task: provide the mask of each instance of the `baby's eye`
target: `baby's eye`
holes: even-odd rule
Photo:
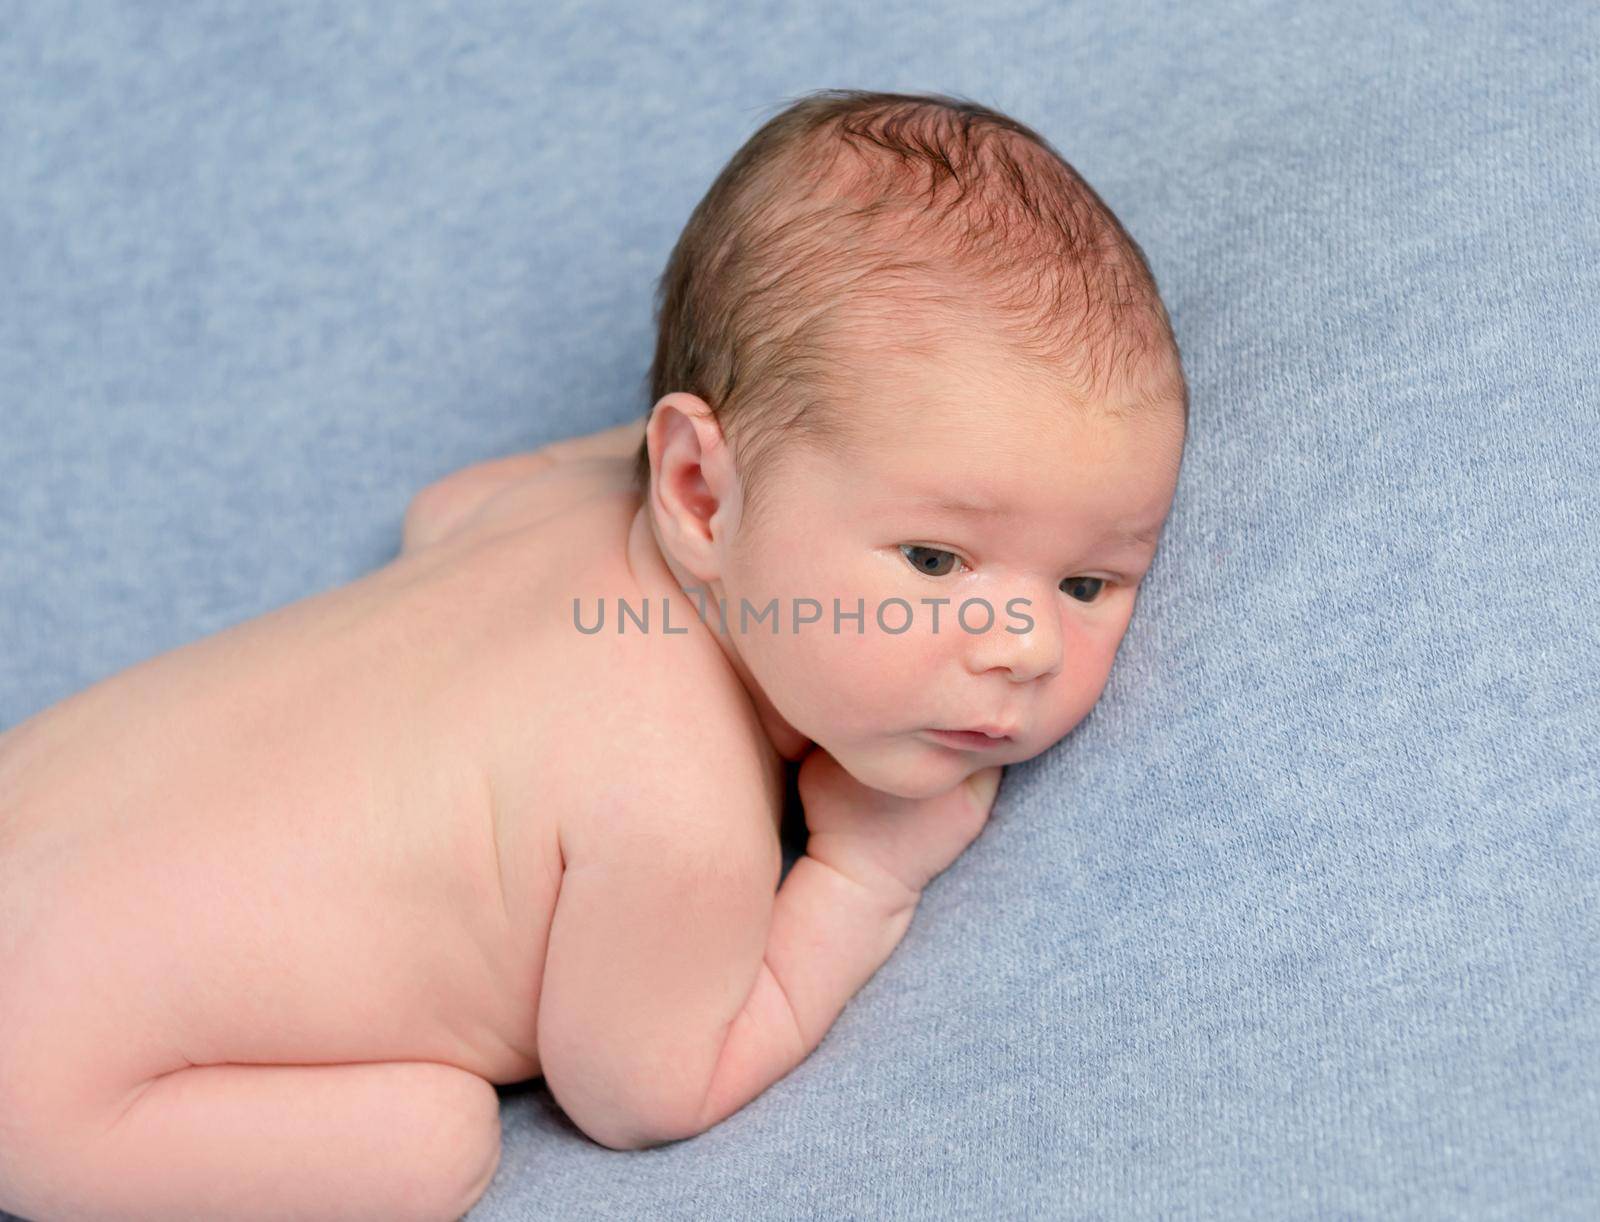
[[[951,570],[946,561],[954,561],[958,559],[952,552],[914,545],[901,545],[900,550],[912,566],[922,573],[933,576],[944,576]]]
[[[1064,579],[1060,588],[1071,596],[1085,603],[1094,603],[1106,584],[1104,579],[1080,576]],[[1080,597],[1074,590],[1081,591],[1085,583],[1091,584],[1092,592],[1086,597]]]

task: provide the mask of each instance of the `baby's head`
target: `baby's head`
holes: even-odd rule
[[[808,96],[768,122],[739,150],[692,214],[658,289],[659,341],[650,377],[653,408],[635,469],[658,544],[682,586],[708,594],[705,618],[755,701],[769,736],[790,759],[812,739],[865,784],[909,797],[942,793],[978,769],[1036,756],[1076,726],[1099,698],[1174,495],[1188,418],[1188,391],[1170,322],[1140,249],[1093,190],[1033,131],[980,105],[948,98],[831,90]],[[961,747],[928,731],[983,727],[1011,731],[997,746]]]

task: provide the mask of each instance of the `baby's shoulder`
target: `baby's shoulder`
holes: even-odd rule
[[[712,860],[748,862],[766,855],[778,867],[782,854],[780,837],[784,797],[782,762],[772,760],[738,719],[690,713],[679,707],[667,717],[644,724],[609,748],[610,769],[593,777],[585,799],[569,810],[560,834],[567,864],[604,861],[629,844],[697,846],[691,857],[696,875]],[[663,860],[685,861],[680,853],[666,853]]]
[[[498,642],[489,705],[499,711],[493,735],[496,769],[506,774],[498,789],[520,802],[553,803],[561,812],[563,844],[590,822],[590,808],[626,806],[642,815],[687,803],[714,818],[717,806],[743,812],[727,817],[770,817],[775,835],[784,797],[782,762],[767,741],[753,703],[715,638],[715,607],[702,623],[693,601],[660,570],[629,563],[627,512],[617,512],[614,520],[583,530],[588,545],[558,544],[559,560],[530,575],[527,550],[521,552],[523,611],[484,627],[485,638]],[[598,501],[587,512],[610,517],[612,512]]]
[[[573,642],[573,653],[583,654],[587,643],[597,644],[589,670],[595,692],[603,701],[594,714],[607,728],[603,750],[609,758],[608,789],[642,811],[686,804],[698,808],[731,806],[737,819],[768,815],[776,833],[784,796],[783,763],[767,739],[753,703],[714,636],[715,610],[709,612],[710,624],[699,622],[692,602],[679,592],[637,589],[626,606],[609,603],[604,610],[604,630]],[[589,600],[576,612],[588,628],[596,627],[602,614],[598,600]]]

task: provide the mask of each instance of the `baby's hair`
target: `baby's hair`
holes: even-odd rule
[[[651,405],[675,390],[696,394],[711,407],[740,463],[748,515],[757,509],[765,464],[780,440],[793,437],[830,450],[851,437],[849,408],[865,390],[857,371],[890,353],[929,355],[952,337],[978,332],[1065,387],[1068,400],[1093,403],[1112,385],[1159,360],[1165,373],[1134,410],[1180,407],[1186,434],[1190,397],[1171,323],[1142,250],[1099,196],[1046,139],[1004,114],[959,96],[828,89],[804,95],[764,123],[731,158],[693,211],[669,258],[656,288],[657,345],[647,379]],[[641,442],[633,472],[639,492],[647,492],[650,473],[647,443]]]

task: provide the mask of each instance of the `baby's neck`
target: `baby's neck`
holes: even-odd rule
[[[813,741],[796,729],[778,712],[751,673],[734,645],[731,633],[719,631],[723,593],[720,582],[705,583],[683,568],[663,545],[647,504],[641,502],[634,518],[628,544],[629,566],[642,587],[653,578],[663,581],[670,580],[701,612],[696,618],[701,630],[707,632],[722,651],[730,667],[737,676],[758,718],[763,733],[775,752],[785,761],[797,761],[805,756]]]

